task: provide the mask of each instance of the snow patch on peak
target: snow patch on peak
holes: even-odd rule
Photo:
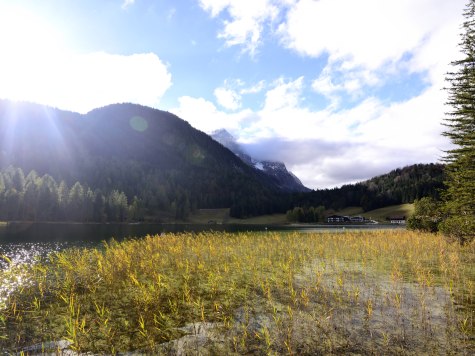
[[[259,162],[255,162],[254,165],[254,167],[262,171],[264,171],[264,167],[263,163],[258,161]]]

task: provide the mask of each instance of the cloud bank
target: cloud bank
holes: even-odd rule
[[[369,178],[409,164],[439,161],[450,144],[442,135],[446,96],[443,90],[445,73],[449,70],[449,63],[458,56],[457,44],[464,0],[447,1],[443,0],[318,0],[266,0],[251,2],[238,2],[211,0],[200,0],[200,6],[214,18],[227,14],[217,35],[228,46],[241,46],[244,52],[255,53],[262,44],[266,29],[271,32],[270,36],[288,50],[306,58],[327,59],[324,69],[310,76],[276,78],[274,82],[262,85],[264,105],[256,110],[242,110],[229,114],[203,98],[185,98],[174,110],[195,126],[206,131],[222,127],[231,131],[257,157],[283,161],[310,188],[332,187]],[[328,102],[323,108],[315,108],[308,104],[310,95],[324,97]],[[217,101],[223,108],[235,110],[239,108],[231,99],[226,106],[219,97]],[[209,108],[204,118],[194,114],[204,107]],[[407,87],[400,85],[403,80],[408,82]]]
[[[131,102],[158,108],[161,97],[171,85],[171,75],[168,71],[167,66],[154,54],[138,54],[126,56],[103,53],[90,53],[92,54],[60,56],[44,61],[36,60],[32,63],[28,61],[25,65],[5,66],[0,66],[0,97],[36,102],[59,108],[85,113],[95,108],[104,106],[112,103]]]
[[[188,120],[194,127],[207,132],[226,127],[256,157],[282,161],[310,188],[330,187],[365,179],[408,164],[438,161],[450,144],[442,135],[446,96],[443,90],[445,73],[449,71],[449,63],[459,57],[457,45],[465,0],[261,0],[245,1],[223,0],[191,0],[209,27],[202,32],[214,31],[215,41],[199,40],[209,52],[190,60],[197,61],[209,54],[211,64],[200,61],[200,68],[216,68],[200,93],[191,95],[183,79],[179,89],[173,88],[172,107],[165,108]],[[101,52],[77,53],[71,50],[61,32],[52,28],[36,14],[21,10],[14,2],[0,2],[0,97],[32,101],[83,113],[97,107],[119,102],[131,102],[159,108],[163,97],[172,84],[172,67],[180,65],[182,58],[167,56],[176,60],[167,66],[157,53],[124,50],[123,54]],[[117,15],[128,25],[129,16],[139,14],[141,5],[133,0],[117,1]],[[186,10],[175,3],[163,20],[189,35],[179,22]],[[185,41],[196,45],[175,51],[185,57],[199,46],[184,34]],[[196,78],[182,66],[185,74],[177,73],[176,78],[183,77],[191,82]],[[133,11],[121,11],[120,4],[124,10],[134,6]],[[232,73],[229,78],[221,77],[223,73]],[[265,58],[273,63],[260,63]]]

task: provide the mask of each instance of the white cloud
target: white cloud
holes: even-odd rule
[[[265,82],[266,81],[262,80],[257,83],[249,87],[247,87],[240,89],[239,93],[243,95],[248,94],[256,94],[262,91],[265,87]]]
[[[37,57],[20,58],[16,63],[0,67],[0,97],[30,101],[79,112],[84,113],[98,107],[121,102],[131,102],[149,106],[157,107],[163,94],[171,85],[171,76],[166,65],[154,54],[138,54],[126,56],[103,53],[80,54],[69,54],[59,53],[55,56],[42,59]]]
[[[265,25],[267,21],[272,21],[279,15],[280,11],[279,7],[275,3],[275,1],[269,0],[238,1],[230,0],[200,0],[200,4],[203,9],[211,14],[212,17],[216,17],[226,10],[229,14],[230,20],[223,20],[223,28],[218,35],[219,38],[224,39],[227,46],[243,45],[245,51],[253,55],[256,51],[261,42],[262,34]]]
[[[123,8],[121,9],[125,9],[127,8],[135,3],[135,0],[124,0],[121,7]]]
[[[303,87],[303,76],[293,81],[286,83],[283,78],[278,79],[274,84],[274,88],[270,90],[266,93],[264,107],[264,111],[268,112],[277,110],[280,108],[292,108],[298,106],[301,94]]]
[[[221,128],[229,129],[254,154],[262,158],[282,161],[308,186],[314,188],[332,187],[352,182],[360,181],[405,165],[438,161],[449,144],[446,138],[441,136],[445,97],[445,93],[435,88],[429,88],[417,97],[395,104],[387,104],[374,97],[369,97],[353,108],[335,111],[330,108],[319,111],[312,111],[302,106],[303,76],[294,80],[277,79],[267,93],[264,107],[257,111],[244,110],[231,114],[219,110],[211,103],[203,99],[191,98],[181,98],[179,107],[173,111],[197,128],[209,132]]]
[[[431,35],[440,25],[454,19],[458,21],[465,0],[455,0],[451,1],[441,0],[357,0],[322,0],[318,1],[306,0],[300,0],[289,12],[287,22],[281,26],[280,30],[288,47],[306,55],[317,57],[324,53],[329,53],[331,61],[343,61],[348,68],[362,66],[374,69],[388,63],[396,62],[402,58],[404,54],[417,50]]]
[[[337,109],[340,103],[340,98],[338,92],[343,90],[343,84],[334,84],[331,73],[328,69],[324,69],[320,74],[319,77],[312,82],[312,89],[317,93],[321,94],[330,100],[330,105],[328,106],[332,109]]]
[[[218,103],[223,107],[229,110],[234,110],[232,111],[239,109],[241,106],[241,99],[240,95],[233,90],[226,88],[221,87],[214,90],[214,94],[216,98]]]
[[[260,37],[266,23],[281,21],[277,34],[285,47],[309,58],[328,59],[323,71],[311,78],[281,79],[261,88],[266,90],[263,108],[249,113],[244,120],[239,112],[232,114],[240,119],[230,124],[234,117],[218,110],[214,115],[218,118],[208,130],[220,129],[222,121],[234,129],[234,134],[254,153],[262,157],[283,161],[308,186],[314,188],[330,187],[363,180],[405,165],[438,161],[451,143],[442,136],[446,94],[442,89],[449,62],[456,59],[462,12],[466,0],[318,0],[296,0],[285,2],[272,1],[272,5],[280,4],[279,15],[272,18],[259,17]],[[393,103],[377,98],[378,91],[415,72],[426,81],[417,83],[425,89],[414,96]],[[305,80],[312,80],[311,89],[330,99],[330,104],[323,110],[313,111],[304,106]],[[202,1],[213,17],[227,10],[232,24],[241,18],[230,12],[230,1]],[[225,25],[222,32],[228,34],[229,44],[251,45],[249,38],[232,37]],[[348,94],[355,99],[350,107],[345,107]],[[247,31],[253,31],[252,23],[248,23]]]
[[[194,127],[205,132],[210,133],[217,129],[224,128],[234,133],[240,126],[253,113],[249,110],[245,110],[235,113],[228,113],[218,110],[214,104],[202,98],[196,98],[187,96],[179,97],[179,107],[169,110],[181,118],[189,122]]]
[[[228,110],[235,111],[242,107],[242,97],[248,95],[255,94],[259,93],[264,90],[265,86],[265,81],[263,80],[255,84],[248,84],[240,79],[226,79],[222,87],[216,88],[213,93],[215,97],[218,104],[222,107]]]
[[[337,74],[343,74],[352,84],[342,88],[349,91],[357,90],[366,85],[378,85],[388,75],[395,74],[402,70],[422,72],[427,71],[430,81],[439,78],[454,51],[458,42],[456,36],[465,0],[384,0],[322,0],[318,1],[300,0],[289,11],[286,21],[280,25],[279,30],[284,45],[303,55],[316,58],[325,54],[329,55],[327,76],[332,79]]]

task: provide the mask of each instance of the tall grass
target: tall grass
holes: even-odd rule
[[[271,354],[364,353],[386,354],[419,353],[471,353],[475,351],[474,309],[475,244],[464,246],[449,243],[439,236],[398,230],[388,231],[301,234],[297,233],[238,233],[168,234],[121,242],[104,243],[103,249],[73,249],[50,255],[48,259],[29,266],[14,267],[0,274],[5,282],[21,275],[23,284],[5,297],[0,315],[0,349],[20,351],[28,346],[59,347],[50,341],[66,340],[72,350],[108,353],[137,350],[152,353],[188,353],[243,354],[248,353]]]

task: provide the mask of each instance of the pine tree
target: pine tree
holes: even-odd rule
[[[459,45],[463,58],[452,63],[454,71],[448,74],[446,79],[449,84],[448,89],[448,104],[450,108],[445,124],[447,129],[444,133],[456,147],[447,152],[446,160],[448,164],[446,170],[446,183],[447,189],[443,197],[444,201],[443,210],[445,214],[445,218],[440,227],[445,234],[464,242],[473,240],[475,236],[475,0],[469,0],[464,13],[465,20],[463,27],[462,39]]]

